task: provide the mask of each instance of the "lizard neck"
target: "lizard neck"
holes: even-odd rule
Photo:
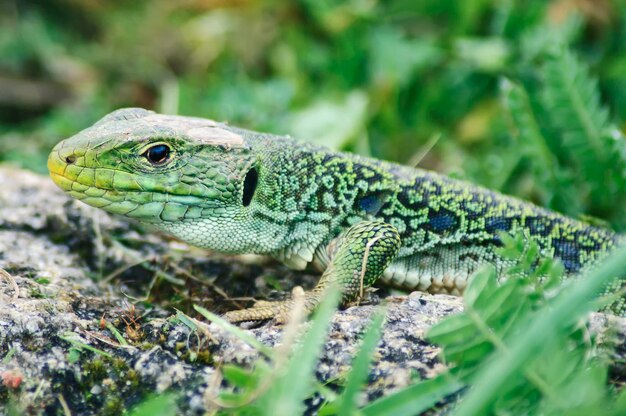
[[[258,160],[258,187],[247,211],[249,228],[262,231],[257,241],[263,241],[263,247],[256,247],[299,270],[313,260],[316,250],[339,234],[345,227],[363,220],[374,218],[390,196],[397,192],[400,166],[333,151],[329,149],[281,137],[274,137],[270,140],[264,137],[254,137],[248,142],[256,152]]]

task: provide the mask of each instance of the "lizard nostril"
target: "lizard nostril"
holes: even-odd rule
[[[71,164],[75,163],[76,159],[76,156],[74,155],[70,155],[66,157],[65,160],[67,164]]]

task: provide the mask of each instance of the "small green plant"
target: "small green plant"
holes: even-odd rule
[[[515,83],[507,80],[501,83],[501,95],[511,123],[511,132],[518,146],[532,170],[533,176],[541,186],[537,188],[543,204],[575,217],[588,213],[607,220],[623,230],[626,223],[622,214],[614,208],[626,203],[626,141],[622,133],[611,120],[608,111],[601,102],[597,80],[590,75],[588,67],[563,45],[556,45],[541,56],[544,62],[531,68],[537,75],[531,88],[520,82]]]
[[[371,325],[364,333],[361,347],[355,358],[351,372],[346,376],[343,391],[338,395],[315,379],[314,371],[323,348],[330,322],[338,304],[340,291],[330,289],[309,324],[303,324],[303,312],[297,308],[292,320],[284,329],[283,342],[274,350],[268,348],[240,329],[231,325],[205,309],[197,306],[194,308],[206,318],[259,350],[263,355],[251,368],[246,369],[233,365],[226,365],[221,368],[221,375],[230,387],[216,392],[215,396],[207,400],[210,406],[221,408],[222,414],[259,415],[294,415],[304,413],[304,400],[317,394],[327,399],[320,412],[324,414],[352,415],[357,408],[356,396],[361,390],[369,372],[369,364],[379,339],[384,319],[384,310],[379,310],[373,315]],[[199,330],[198,324],[192,319],[179,312],[177,317],[193,330]],[[303,325],[308,328],[302,333]]]
[[[302,414],[305,398],[321,395],[327,400],[318,412],[323,415],[413,415],[433,409],[443,401],[453,404],[460,398],[455,414],[597,414],[618,415],[626,410],[626,394],[617,392],[607,385],[608,361],[605,347],[597,345],[584,324],[588,312],[602,306],[588,293],[595,293],[624,269],[621,259],[626,255],[626,247],[622,247],[600,266],[574,282],[562,280],[564,270],[560,262],[541,257],[538,246],[521,235],[513,236],[503,235],[501,254],[511,260],[511,266],[499,275],[489,266],[477,272],[467,288],[464,299],[465,307],[462,313],[446,318],[429,331],[428,338],[442,347],[441,358],[448,366],[448,370],[432,379],[421,381],[399,392],[359,408],[355,398],[365,384],[372,356],[380,337],[384,314],[381,310],[374,315],[370,326],[364,333],[360,350],[354,359],[351,371],[337,383],[342,388],[334,391],[316,381],[313,370],[322,350],[326,332],[338,298],[330,295],[315,315],[308,330],[299,343],[293,342],[298,325],[290,323],[285,330],[285,343],[280,351],[269,350],[245,333],[202,308],[196,308],[201,314],[262,351],[264,356],[249,369],[227,364],[221,370],[223,378],[230,387],[217,391],[211,405],[221,408],[223,414],[257,415],[272,414]],[[197,325],[191,321],[187,324],[194,329]]]
[[[398,393],[375,402],[363,409],[364,414],[413,415],[428,410],[436,403],[455,393],[463,395],[454,415],[496,414],[597,414],[618,415],[626,411],[626,393],[619,394],[607,385],[608,362],[604,353],[589,336],[584,321],[589,311],[599,308],[590,293],[595,293],[616,276],[625,272],[622,259],[626,254],[626,247],[622,247],[600,266],[574,282],[561,284],[562,266],[550,259],[538,259],[538,247],[533,243],[526,243],[523,237],[504,237],[505,246],[502,253],[517,262],[503,274],[509,279],[498,285],[496,272],[488,267],[475,274],[464,295],[465,312],[446,318],[428,332],[429,339],[442,347],[441,358],[450,366],[448,371],[431,380],[423,381]],[[518,278],[522,271],[527,277]]]

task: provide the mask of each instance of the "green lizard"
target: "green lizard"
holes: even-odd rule
[[[329,283],[341,286],[344,302],[353,301],[377,280],[407,289],[461,295],[474,269],[488,262],[500,270],[508,264],[498,253],[501,232],[522,232],[538,242],[543,254],[561,259],[567,274],[574,274],[603,256],[618,242],[618,235],[505,195],[428,171],[335,151],[283,137],[249,131],[201,118],[162,115],[134,108],[114,111],[91,127],[58,144],[49,155],[48,167],[55,183],[72,196],[88,204],[147,223],[193,245],[227,253],[253,253],[269,255],[298,270],[310,263],[324,271],[316,288],[304,294],[306,310],[313,310]],[[279,302],[261,302],[251,308],[225,314],[230,321],[284,319],[294,300]],[[626,301],[622,297],[610,307],[615,314],[626,315]],[[620,290],[625,280],[619,280],[607,292]]]

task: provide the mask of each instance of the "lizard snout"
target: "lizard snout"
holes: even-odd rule
[[[58,186],[65,190],[70,186],[68,175],[68,167],[77,164],[79,161],[80,155],[72,148],[64,146],[64,142],[62,142],[53,148],[49,156],[47,165],[52,179]]]

